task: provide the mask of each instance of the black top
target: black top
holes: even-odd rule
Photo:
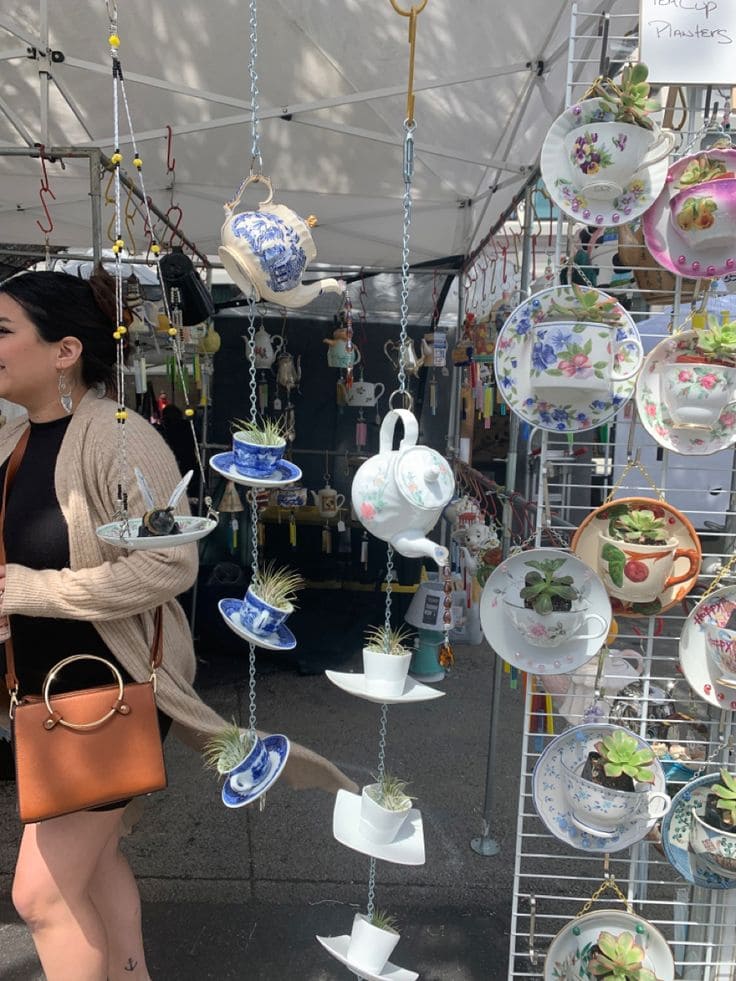
[[[70,557],[67,525],[56,495],[54,478],[57,458],[71,415],[50,422],[31,423],[28,443],[14,480],[8,492],[4,529],[4,541],[7,561],[33,569],[61,570],[69,567]],[[14,648],[16,674],[19,680],[21,696],[41,693],[45,676],[58,661],[75,654],[91,654],[103,657],[116,663],[126,681],[133,680],[116,661],[91,622],[49,617],[30,617],[13,614],[9,618]],[[80,661],[65,668],[53,685],[52,692],[68,691],[115,682],[108,668],[96,662]],[[4,482],[8,462],[0,467],[0,488]]]

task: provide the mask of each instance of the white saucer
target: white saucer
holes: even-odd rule
[[[532,782],[532,796],[539,816],[550,832],[561,841],[583,851],[595,853],[615,852],[625,849],[643,839],[659,818],[645,818],[620,824],[611,836],[602,837],[584,832],[573,823],[568,804],[564,794],[561,764],[563,753],[568,767],[578,773],[595,743],[621,727],[608,724],[590,723],[573,727],[556,737],[545,747],[534,768]],[[656,757],[652,767],[655,779],[650,789],[665,792],[666,782],[663,770]],[[648,746],[645,740],[637,736],[642,747]]]
[[[363,968],[347,959],[347,952],[350,940],[349,934],[336,937],[327,937],[315,936],[321,945],[334,957],[346,966],[355,974],[367,981],[416,981],[419,977],[418,973],[397,966],[388,961],[381,974],[376,974]]]
[[[288,758],[290,750],[290,743],[286,736],[279,734],[272,734],[264,738],[263,742],[269,754],[269,770],[263,779],[247,793],[240,793],[232,789],[230,785],[229,776],[225,779],[221,794],[222,800],[226,807],[234,809],[245,806],[252,803],[268,791],[282,773]]]
[[[97,536],[108,545],[134,550],[157,550],[189,544],[205,537],[217,527],[217,521],[209,518],[190,516],[174,516],[181,530],[177,535],[137,537],[142,522],[142,518],[128,519],[129,535],[122,535],[126,523],[119,521],[106,524],[96,529]]]
[[[481,595],[480,610],[481,627],[488,643],[501,658],[515,668],[537,675],[554,675],[574,672],[599,652],[605,642],[612,616],[610,600],[603,584],[595,572],[575,556],[562,550],[543,548],[523,551],[511,556],[495,569],[488,579]],[[578,586],[585,585],[590,609],[604,618],[609,627],[596,638],[566,642],[557,647],[540,647],[530,644],[515,628],[504,609],[503,598],[516,580],[523,580],[526,572],[525,563],[531,560],[540,560],[563,557],[567,562],[558,570],[560,575],[571,575]]]
[[[280,488],[294,483],[300,480],[303,473],[299,467],[287,460],[281,460],[269,477],[251,477],[242,474],[234,465],[234,456],[232,452],[224,452],[213,455],[209,461],[210,467],[221,476],[236,483],[247,486]]]
[[[679,644],[679,656],[681,668],[686,679],[693,690],[708,703],[720,709],[736,710],[736,693],[733,688],[719,683],[718,675],[706,651],[705,625],[712,623],[725,628],[736,609],[736,586],[727,586],[713,592],[710,596],[700,601],[688,617],[683,626]]]
[[[388,696],[375,693],[367,689],[364,674],[359,674],[326,670],[325,674],[330,681],[338,687],[351,694],[375,703],[386,704],[411,703],[435,699],[443,696],[445,692],[431,688],[407,676],[403,691],[400,696]]]
[[[553,432],[579,432],[597,427],[611,420],[635,393],[635,377],[612,382],[609,393],[595,393],[576,386],[573,378],[569,387],[562,388],[554,402],[540,396],[532,386],[533,328],[546,322],[560,322],[562,318],[551,310],[554,301],[568,305],[578,303],[573,287],[558,286],[537,293],[516,307],[500,331],[495,350],[494,370],[499,392],[514,413],[533,426]],[[616,339],[624,351],[624,342],[632,340],[640,343],[639,332],[630,316],[621,306],[617,305]],[[603,291],[593,290],[601,299],[611,300]],[[575,289],[590,292],[590,287],[575,287]]]
[[[233,632],[243,639],[251,642],[256,646],[270,650],[293,650],[296,646],[296,638],[284,623],[272,634],[264,635],[251,632],[242,624],[238,615],[243,604],[241,600],[227,598],[218,601],[218,608],[224,620]]]
[[[411,809],[396,840],[388,844],[378,844],[364,837],[358,830],[361,810],[361,796],[339,789],[337,795],[333,815],[333,835],[337,841],[354,850],[382,860],[405,865],[423,865],[425,861],[425,851],[422,819],[419,809]]]
[[[674,423],[662,393],[661,368],[675,363],[677,356],[686,353],[694,353],[696,346],[695,340],[697,335],[695,331],[684,331],[674,336],[663,339],[646,357],[636,383],[636,402],[640,421],[651,437],[660,445],[677,453],[689,455],[709,455],[729,447],[736,442],[736,428],[733,409],[729,406],[725,407],[718,421],[710,429],[696,429],[679,427]]]
[[[576,185],[574,171],[568,160],[563,140],[576,127],[614,121],[614,115],[598,97],[581,102],[566,109],[550,127],[541,150],[540,166],[543,180],[550,196],[559,209],[575,220],[590,226],[606,227],[629,223],[644,213],[655,201],[664,187],[668,169],[667,158],[649,166],[642,167],[634,174],[621,195],[612,194],[604,198],[588,198],[584,190]]]

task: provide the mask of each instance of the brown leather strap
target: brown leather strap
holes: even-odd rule
[[[24,431],[9,457],[2,493],[2,501],[0,507],[0,565],[6,566],[6,559],[4,541],[4,523],[8,490],[15,478],[27,445],[30,433],[30,426]],[[163,659],[163,610],[160,605],[156,610],[154,620],[154,634],[151,647],[151,668],[153,672],[160,667]],[[15,662],[12,638],[10,636],[5,642],[6,670],[5,680],[8,692],[17,694],[19,684],[15,671]]]

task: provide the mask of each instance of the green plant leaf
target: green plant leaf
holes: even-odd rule
[[[601,550],[601,556],[603,561],[607,563],[609,575],[613,583],[620,588],[623,586],[623,572],[626,561],[624,552],[610,543],[606,543]]]
[[[551,599],[548,595],[544,594],[538,597],[534,605],[535,611],[541,615],[545,615],[551,613],[553,608]]]
[[[630,75],[630,80],[632,84],[639,84],[646,81],[648,77],[648,67],[644,62],[639,62],[631,66]]]

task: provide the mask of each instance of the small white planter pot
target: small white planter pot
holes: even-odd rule
[[[359,833],[372,842],[380,844],[389,844],[395,840],[411,809],[411,801],[407,801],[406,807],[402,811],[389,810],[378,803],[368,794],[369,789],[377,788],[378,784],[371,784],[362,788]]]
[[[366,687],[372,693],[394,697],[401,695],[404,688],[412,656],[412,652],[402,655],[388,654],[384,652],[377,652],[363,648],[363,663]]]
[[[347,952],[347,960],[353,965],[373,974],[381,974],[400,938],[398,933],[374,926],[365,915],[360,913],[355,915]]]

